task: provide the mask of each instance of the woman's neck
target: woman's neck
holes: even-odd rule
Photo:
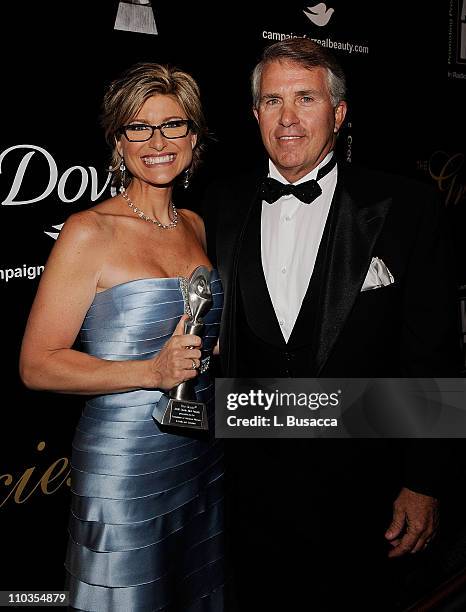
[[[133,179],[126,190],[127,195],[135,206],[144,212],[148,216],[156,219],[163,224],[168,224],[172,221],[171,208],[171,201],[173,186],[156,187],[147,183]]]

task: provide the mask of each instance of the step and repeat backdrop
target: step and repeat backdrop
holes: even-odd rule
[[[1,414],[0,517],[2,528],[2,589],[63,589],[69,498],[69,459],[73,434],[84,398],[28,391],[18,378],[18,354],[27,316],[50,250],[68,216],[110,196],[108,167],[109,155],[99,123],[100,105],[105,87],[126,68],[141,60],[175,64],[192,73],[200,85],[204,107],[212,135],[203,165],[188,193],[177,193],[177,204],[197,211],[204,186],[215,177],[260,163],[263,155],[258,130],[250,109],[249,74],[265,45],[291,37],[309,37],[336,51],[348,73],[350,113],[337,145],[344,159],[419,179],[437,188],[451,221],[457,268],[458,316],[464,330],[464,288],[466,284],[466,176],[465,151],[466,65],[466,1],[446,0],[428,5],[420,1],[386,4],[341,0],[329,0],[329,4],[289,1],[285,3],[256,2],[243,6],[229,3],[121,2],[98,2],[2,3],[1,13],[5,36],[1,39],[2,119],[0,127],[0,286],[2,311]]]

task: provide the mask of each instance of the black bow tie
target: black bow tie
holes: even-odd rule
[[[317,182],[332,170],[336,163],[335,153],[329,162],[319,170],[316,178],[299,184],[282,183],[268,176],[263,182],[260,189],[260,197],[267,202],[271,204],[278,200],[282,196],[291,194],[304,203],[309,204],[315,200],[322,192],[321,188]]]

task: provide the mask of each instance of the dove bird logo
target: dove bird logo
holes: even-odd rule
[[[320,3],[316,5],[308,7],[302,12],[308,17],[311,22],[320,27],[327,25],[331,17],[334,12],[334,8],[327,8],[326,3]]]

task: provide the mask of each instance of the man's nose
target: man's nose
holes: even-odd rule
[[[285,127],[288,127],[297,123],[299,123],[299,118],[297,114],[293,105],[285,103],[282,108],[279,120],[280,124]]]

